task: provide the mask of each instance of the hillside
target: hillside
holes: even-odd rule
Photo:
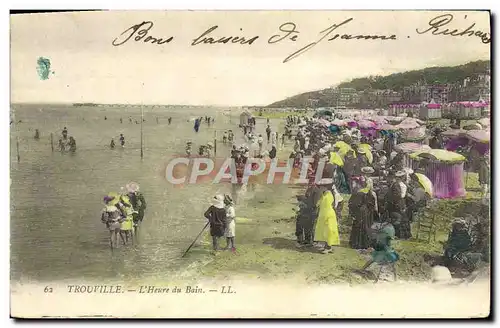
[[[400,91],[405,87],[413,85],[419,82],[431,84],[451,84],[460,83],[466,78],[475,74],[487,72],[490,66],[490,61],[475,61],[463,65],[450,67],[434,67],[383,76],[370,76],[362,78],[357,78],[350,81],[343,82],[338,85],[339,88],[353,88],[359,91],[374,89],[379,90],[391,89],[396,91]],[[304,107],[307,103],[308,99],[317,99],[316,107],[334,106],[335,102],[332,95],[327,91],[328,89],[306,92],[268,105],[269,108],[290,107]]]

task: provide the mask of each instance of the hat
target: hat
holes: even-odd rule
[[[404,168],[404,171],[407,172],[405,173],[410,175],[414,173],[413,169],[409,168]]]
[[[371,167],[368,166],[366,167],[361,168],[361,172],[365,174],[372,174],[376,171]]]
[[[395,174],[396,177],[402,177],[406,175],[407,174],[403,171],[397,171]]]
[[[103,201],[106,205],[107,204],[113,200],[114,198],[109,196],[105,196],[103,199]]]
[[[326,151],[324,150],[326,149],[320,148],[318,152],[320,156],[321,155],[325,155]]]
[[[137,183],[133,182],[129,182],[125,187],[128,192],[133,193],[138,192],[139,190],[139,185]]]
[[[111,192],[105,197],[108,198],[108,202],[105,204],[112,206],[118,204],[118,203],[120,199],[120,195],[118,193],[114,192]]]
[[[221,195],[217,195],[213,197],[212,201],[212,205],[217,208],[224,208],[224,197]]]
[[[318,183],[317,181],[317,185],[329,185],[333,183],[333,179],[329,178],[322,178]]]

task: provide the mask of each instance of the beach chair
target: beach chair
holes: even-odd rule
[[[427,241],[429,244],[432,238],[435,243],[436,236],[435,214],[417,213],[417,228],[416,239],[419,241]]]

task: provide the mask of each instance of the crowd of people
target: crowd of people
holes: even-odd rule
[[[422,167],[414,168],[407,167],[403,154],[393,151],[398,139],[398,134],[382,133],[373,137],[362,136],[359,129],[355,127],[326,126],[313,117],[286,117],[286,134],[296,129],[294,148],[290,155],[294,160],[294,165],[299,166],[305,156],[313,157],[309,169],[309,178],[310,184],[305,194],[298,197],[299,204],[296,219],[297,247],[318,246],[323,253],[329,253],[333,246],[340,246],[338,224],[342,217],[342,210],[344,206],[343,194],[351,194],[348,203],[348,219],[352,221],[349,242],[350,247],[364,252],[371,251],[372,261],[380,263],[394,263],[400,256],[391,248],[391,240],[395,238],[402,240],[410,239],[412,235],[411,223],[415,220],[416,215],[422,213],[432,199],[432,184],[426,176]],[[317,179],[316,174],[321,162],[325,163],[321,179]]]
[[[143,221],[147,204],[143,195],[139,190],[139,184],[130,181],[120,193],[112,192],[105,196],[103,200],[105,205],[101,215],[101,222],[105,224],[106,228],[110,233],[110,244],[111,248],[118,248],[118,237],[120,237],[124,245],[132,243],[137,236],[137,232],[140,224]]]
[[[67,127],[64,127],[62,131],[61,138],[59,139],[58,146],[60,151],[63,152],[69,152],[73,153],[76,152],[76,141],[73,136],[69,136],[69,139],[68,136],[68,132]],[[38,140],[39,138],[39,133],[38,128],[35,133],[35,139],[37,139],[37,133],[38,135]]]

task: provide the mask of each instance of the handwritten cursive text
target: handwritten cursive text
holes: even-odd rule
[[[465,29],[460,30],[455,28],[451,30],[448,28],[442,28],[452,22],[455,17],[451,14],[445,14],[432,18],[428,23],[429,27],[424,30],[415,29],[418,34],[425,34],[430,32],[433,35],[443,35],[455,37],[467,36],[470,37],[474,36],[480,38],[482,42],[486,44],[491,42],[490,37],[490,33],[478,30],[473,30],[476,24],[472,23],[470,26]],[[467,17],[465,15],[465,20]]]
[[[236,43],[244,45],[245,44],[251,45],[253,43],[259,38],[259,36],[255,36],[249,39],[244,38],[246,37],[233,36],[229,36],[215,37],[209,36],[212,32],[218,28],[216,24],[201,34],[199,37],[195,38],[191,44],[193,46],[200,44],[219,44]]]
[[[154,25],[151,21],[144,21],[144,22],[132,26],[120,34],[120,36],[114,39],[112,43],[113,46],[118,46],[122,45],[128,41],[132,36],[136,35],[134,39],[136,41],[140,41],[144,38],[143,42],[147,43],[151,43],[160,45],[171,42],[173,40],[173,36],[166,39],[151,37],[153,36],[148,36],[148,33]]]
[[[383,35],[345,34],[333,34],[334,31],[341,27],[346,25],[353,20],[353,18],[349,18],[338,24],[334,24],[320,32],[321,37],[316,41],[310,43],[291,54],[284,59],[282,63],[286,63],[308,51],[324,40],[328,42],[340,39],[341,40],[396,40],[396,35],[388,35],[390,36]],[[280,26],[280,31],[287,34],[276,35],[272,36],[268,41],[270,44],[279,42],[287,38],[293,41],[296,41],[298,32],[294,23],[286,23]]]

